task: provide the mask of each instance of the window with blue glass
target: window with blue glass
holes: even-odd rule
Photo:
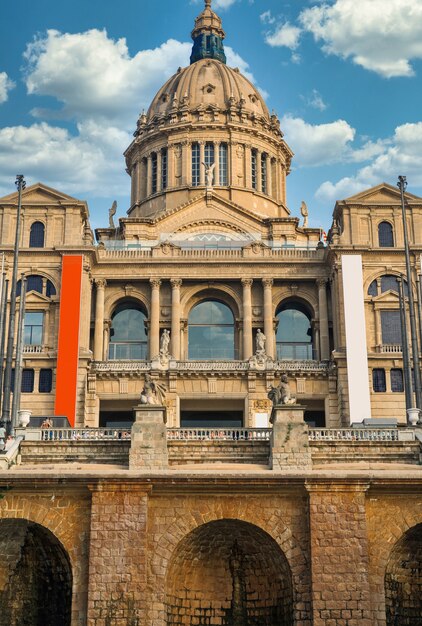
[[[168,182],[168,152],[166,148],[161,151],[161,189],[164,190],[167,188]]]
[[[382,339],[382,343],[386,345],[401,345],[402,343],[401,322],[399,310],[385,310],[381,312],[381,321]]]
[[[56,290],[52,282],[48,279],[44,282],[44,278],[39,275],[30,275],[26,277],[27,279],[27,293],[33,291],[45,295],[49,297],[56,295]],[[19,297],[21,294],[21,279],[17,283],[17,288],[16,295]],[[44,283],[45,285],[45,294],[44,293]]]
[[[151,158],[151,191],[153,194],[157,192],[157,155],[156,153],[152,153]]]
[[[219,184],[222,186],[228,186],[228,145],[225,143],[221,143],[219,147]]]
[[[29,247],[34,248],[40,248],[44,247],[45,233],[45,225],[41,222],[37,221],[31,225],[30,232]]]
[[[50,393],[52,390],[52,369],[41,369],[39,375],[39,380],[38,389],[39,393]]]
[[[22,369],[21,386],[21,393],[32,393],[34,390],[34,369]],[[13,368],[11,372],[11,390],[13,394],[15,385],[15,369]]]
[[[200,148],[199,143],[196,142],[192,144],[192,186],[199,186],[200,182]]]
[[[379,247],[394,247],[394,239],[393,228],[390,222],[384,221],[378,225],[378,229]]]
[[[390,370],[391,391],[397,393],[404,393],[404,387],[403,370],[398,368],[394,368]]]
[[[314,352],[313,348],[311,319],[305,307],[298,303],[290,303],[283,306],[277,314],[277,329],[276,338],[277,358],[280,360],[310,360],[314,359]]]
[[[398,294],[399,292],[399,284],[397,281],[398,276],[392,275],[387,274],[371,282],[368,289],[368,295],[372,296],[376,296],[386,292],[390,290]],[[407,282],[403,279],[404,291],[406,296],[408,295],[408,291]],[[378,281],[380,286],[380,290],[378,287]],[[377,292],[380,291],[380,294]]]
[[[373,392],[386,392],[386,379],[385,370],[382,368],[375,368],[372,370],[373,386]]]
[[[131,303],[125,303],[118,306],[115,310],[112,316],[112,322],[110,331],[109,356],[109,360],[145,360],[147,357],[147,337],[145,327],[146,315],[140,307]]]
[[[253,149],[252,148],[251,155],[251,181],[252,187],[253,189],[257,189],[257,150]]]
[[[262,193],[267,194],[268,190],[267,188],[268,184],[267,165],[267,156],[264,152],[261,156],[261,179]]]
[[[214,300],[207,300],[198,304],[191,310],[188,321],[188,359],[199,360],[231,360],[235,358],[235,338],[234,319],[233,314],[230,308],[222,302]]]
[[[40,312],[29,311],[25,313],[24,324],[24,345],[42,345],[43,337],[44,313]]]

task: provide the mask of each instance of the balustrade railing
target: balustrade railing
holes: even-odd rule
[[[400,344],[382,344],[380,347],[380,352],[385,353],[401,353],[402,351],[402,345]]]
[[[309,429],[309,441],[340,441],[351,442],[355,441],[368,442],[372,442],[399,441],[399,436],[398,429],[370,428],[333,429],[317,428]]]
[[[271,436],[272,428],[193,428],[169,428],[167,431],[167,440],[172,441],[269,441]]]
[[[131,434],[130,429],[102,428],[77,428],[71,429],[49,428],[47,429],[41,429],[41,440],[47,442],[75,441],[96,442],[107,440],[130,440]]]

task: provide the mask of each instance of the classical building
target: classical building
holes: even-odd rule
[[[132,143],[124,153],[132,191],[127,216],[114,223],[115,208],[111,208],[108,226],[92,232],[87,204],[39,182],[24,190],[19,270],[27,279],[21,407],[32,411],[31,429],[22,432],[4,459],[8,471],[0,475],[0,489],[7,489],[0,504],[0,626],[225,626],[416,626],[422,624],[422,512],[419,428],[407,428],[403,350],[411,341],[402,337],[399,286],[406,271],[400,190],[386,183],[336,203],[326,243],[318,229],[308,227],[306,206],[303,221],[291,213],[286,202],[286,186],[293,153],[284,139],[277,115],[270,114],[262,95],[239,71],[226,65],[223,24],[208,1],[194,24],[191,65],[177,70],[138,119]],[[422,199],[405,192],[413,285],[403,285],[417,297],[422,248]],[[0,199],[0,251],[5,252],[7,277],[11,277],[18,197],[16,192]],[[282,375],[295,404],[274,409],[268,395]],[[147,398],[149,389],[162,390],[163,400],[152,406]],[[63,429],[36,430],[46,416]],[[135,410],[142,393],[147,403]]]

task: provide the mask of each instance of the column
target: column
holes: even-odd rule
[[[95,281],[96,287],[96,299],[95,322],[94,345],[94,361],[101,361],[103,357],[103,340],[104,318],[104,302],[106,282],[103,278]]]
[[[375,341],[376,347],[380,350],[383,342],[382,341],[382,333],[381,316],[381,312],[379,308],[375,308],[374,312],[375,320]]]
[[[205,185],[205,168],[203,164],[205,161],[205,142],[201,141],[199,142],[200,148],[200,185],[203,186]]]
[[[326,279],[317,280],[318,287],[319,309],[320,345],[320,350],[321,360],[325,361],[330,359],[329,348],[329,339],[328,314],[326,284]]]
[[[160,343],[159,330],[160,302],[160,289],[161,281],[158,279],[150,279],[151,289],[151,301],[150,324],[150,352],[149,357],[151,359],[159,355],[159,347]]]
[[[147,160],[147,170],[146,175],[147,179],[146,184],[146,188],[147,192],[146,193],[147,197],[151,195],[152,191],[152,159],[151,155],[148,155]]]
[[[245,187],[250,189],[252,187],[251,164],[251,152],[252,148],[251,145],[246,145],[245,148],[245,164],[244,162],[245,170]]]
[[[316,481],[308,480],[306,484],[309,496],[311,556],[312,604],[314,626],[324,626],[329,623],[344,626],[352,623],[361,626],[370,626],[375,623],[371,605],[369,578],[369,555],[365,509],[365,496],[368,485],[364,483],[348,483],[320,484]]]
[[[168,147],[168,160],[167,164],[168,170],[168,188],[172,189],[176,186],[175,182],[175,178],[174,157],[175,159],[174,150],[174,144],[170,144]]]
[[[267,161],[267,195],[273,197],[272,182],[272,158],[268,154]]]
[[[220,143],[215,141],[214,146],[214,160],[215,164],[214,173],[214,186],[219,186],[220,184],[220,173],[219,169],[220,154],[219,149],[220,151]]]
[[[253,279],[242,279],[241,281],[243,288],[243,359],[246,360],[250,358],[253,354],[252,333],[252,301],[251,288],[253,283]]]
[[[336,284],[336,275],[337,274],[333,273],[330,281],[331,295],[332,310],[333,318],[333,328],[334,346],[334,350],[338,350],[340,344],[339,339],[339,332],[338,309],[337,297]]]
[[[273,315],[273,306],[272,293],[273,279],[264,279],[262,280],[264,292],[264,333],[266,337],[266,352],[269,357],[274,358],[274,340]]]
[[[108,351],[109,345],[110,331],[112,323],[111,320],[104,320],[103,341],[103,359],[105,362],[108,358]]]
[[[180,360],[180,289],[183,281],[179,279],[171,279],[170,281],[172,289],[172,305],[171,328],[171,354],[176,360]]]

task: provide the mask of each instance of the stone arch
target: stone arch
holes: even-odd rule
[[[275,316],[283,305],[290,303],[300,303],[309,313],[310,319],[314,319],[317,317],[318,305],[316,298],[309,290],[301,290],[296,293],[292,293],[290,289],[280,291],[278,289],[273,299],[274,305],[274,314]]]
[[[227,305],[231,310],[236,321],[241,316],[242,306],[239,296],[234,289],[226,285],[217,283],[213,285],[210,284],[206,286],[202,285],[196,285],[189,288],[184,291],[181,300],[181,304],[184,317],[188,318],[190,312],[193,307],[200,302],[207,299],[215,299],[220,301]]]
[[[126,292],[123,288],[106,295],[105,300],[105,318],[110,319],[114,311],[118,306],[127,302],[141,307],[144,311],[148,319],[149,316],[150,306],[150,302],[139,290],[133,290]]]
[[[369,287],[373,281],[381,278],[386,275],[393,275],[401,278],[401,273],[393,268],[388,268],[384,267],[381,269],[375,270],[369,274],[366,278],[364,282],[364,294],[367,294]]]
[[[33,626],[71,626],[72,589],[72,570],[69,557],[63,546],[54,534],[44,526],[27,520],[10,518],[0,520],[0,605],[3,609],[0,613],[0,626],[20,626],[27,624]]]
[[[289,499],[284,503],[285,517],[280,512],[283,506],[278,497],[270,497],[251,499],[235,499],[222,497],[209,502],[196,498],[194,503],[186,502],[186,506],[177,499],[172,510],[172,523],[159,528],[159,532],[153,536],[151,547],[152,558],[149,563],[147,588],[150,595],[150,606],[155,602],[164,608],[165,598],[165,579],[168,566],[177,547],[184,537],[199,527],[210,522],[227,519],[246,522],[258,528],[274,540],[286,558],[292,574],[293,600],[293,611],[297,624],[302,620],[311,619],[309,548],[306,522],[303,528],[297,525],[298,520],[307,520],[307,502],[304,498],[299,516],[295,519],[289,517]],[[163,617],[165,609],[151,610],[150,622],[157,626],[166,626]],[[293,505],[296,515],[300,507],[296,499]]]
[[[192,618],[209,623],[233,626],[249,623],[289,626],[293,623],[293,595],[291,570],[286,558],[276,542],[262,529],[245,521],[222,519],[201,525],[183,538],[174,551],[167,570],[166,583],[166,602],[167,626],[176,626],[182,616],[186,623],[197,623]]]
[[[408,530],[395,544],[390,554],[387,564],[384,581],[385,597],[386,621],[387,626],[419,626],[422,614],[422,522]]]
[[[79,496],[74,500],[65,494],[59,495],[51,492],[35,497],[30,497],[14,493],[13,496],[5,495],[4,499],[0,501],[0,520],[24,520],[43,527],[53,535],[63,548],[68,557],[73,575],[72,586],[72,625],[81,622],[86,614],[87,606],[88,572],[88,550],[90,526],[90,515],[89,500]]]

